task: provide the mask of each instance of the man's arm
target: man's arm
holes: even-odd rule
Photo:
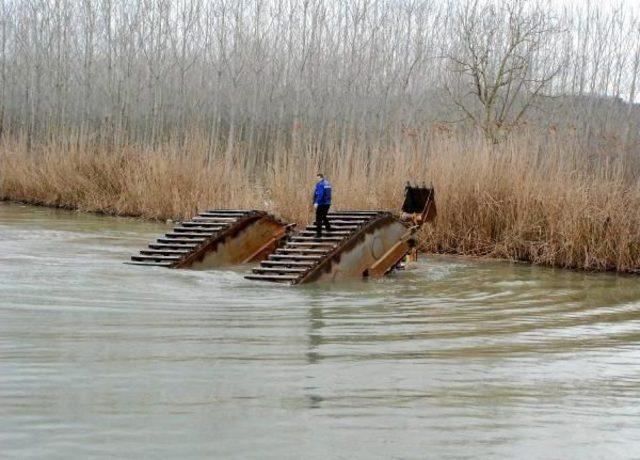
[[[314,208],[318,208],[317,207],[320,203],[323,197],[324,192],[324,188],[322,183],[318,183],[315,187],[314,198],[313,205],[314,203]]]

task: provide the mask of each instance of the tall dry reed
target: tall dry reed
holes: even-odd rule
[[[394,150],[372,151],[349,145],[323,151],[305,146],[282,149],[264,169],[250,167],[250,152],[239,150],[230,155],[213,154],[206,142],[195,136],[180,147],[168,143],[154,148],[133,145],[114,149],[83,143],[44,145],[28,150],[24,142],[5,139],[0,147],[0,198],[102,213],[160,219],[189,217],[198,210],[217,207],[266,209],[294,222],[310,221],[311,191],[316,171],[323,170],[333,182],[336,208],[381,209],[398,210],[406,180],[434,182],[439,213],[436,223],[423,231],[423,248],[429,251],[504,258],[552,266],[627,272],[640,270],[640,190],[634,165],[622,150],[610,149],[604,155],[578,151],[570,138],[520,136],[500,146],[490,146],[480,139],[461,139],[450,134],[438,136],[412,134]]]

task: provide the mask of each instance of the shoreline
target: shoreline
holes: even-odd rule
[[[475,262],[492,262],[516,264],[555,270],[588,274],[606,274],[636,277],[640,275],[640,270],[630,271],[602,270],[592,270],[576,267],[565,267],[540,264],[525,260],[502,258],[488,256],[468,254],[448,252],[436,252],[421,250],[420,255],[428,257],[430,255],[452,257],[458,260],[467,260]],[[138,215],[123,215],[98,211],[88,211],[68,206],[58,205],[51,205],[44,203],[15,200],[4,197],[0,198],[0,204],[6,204],[65,211],[72,213],[79,213],[101,217],[122,218],[136,221],[172,225],[181,221],[169,219],[164,221],[161,219],[149,218]]]
[[[45,208],[53,210],[58,210],[67,211],[73,213],[80,213],[104,217],[124,218],[142,221],[162,223],[167,223],[180,222],[178,220],[145,217],[138,214],[127,214],[111,213],[106,211],[96,210],[83,210],[83,209],[67,205],[61,205],[51,204],[38,200],[31,201],[23,200],[17,200],[0,196],[0,203],[6,203],[16,205],[32,206],[39,208]]]

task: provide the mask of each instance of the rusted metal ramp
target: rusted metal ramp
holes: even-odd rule
[[[328,214],[332,232],[324,232],[321,238],[315,238],[315,225],[308,226],[305,230],[290,238],[284,247],[277,249],[245,278],[252,280],[257,280],[295,284],[326,280],[331,281],[344,277],[383,275],[392,269],[412,249],[408,238],[412,233],[410,228],[389,212],[379,211],[341,211]],[[400,240],[405,243],[399,245]]]
[[[170,232],[159,238],[138,254],[131,257],[129,264],[151,266],[160,266],[172,268],[207,268],[227,265],[260,261],[273,252],[294,227],[263,211],[249,210],[212,210],[200,213],[189,221],[181,223]]]
[[[416,245],[415,234],[422,224],[435,219],[436,213],[433,188],[407,186],[405,193],[405,201],[402,208],[403,213],[399,216],[387,211],[340,211],[328,213],[332,232],[323,231],[321,239],[315,237],[315,225],[309,225],[306,229],[291,237],[283,247],[277,249],[245,278],[249,279],[290,284],[294,285],[318,281],[333,281],[349,277],[381,277],[393,271],[408,255],[413,253]]]

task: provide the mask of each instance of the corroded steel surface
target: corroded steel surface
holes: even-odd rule
[[[349,277],[382,276],[390,272],[413,250],[415,232],[425,222],[435,218],[435,204],[433,188],[407,186],[402,216],[398,216],[386,211],[334,211],[327,215],[332,227],[320,237],[315,237],[315,226],[310,226],[291,237],[290,232],[293,227],[264,212],[236,210],[215,210],[201,213],[190,221],[182,223],[135,256],[130,263],[141,265],[155,265],[173,268],[192,268],[203,269],[263,260],[260,267],[253,270],[248,279],[300,284],[323,281],[334,281]]]
[[[260,260],[277,247],[280,241],[288,235],[291,226],[269,214],[261,211],[229,210],[213,210],[200,213],[190,221],[181,223],[164,236],[159,238],[138,254],[131,257],[131,264],[162,266],[172,268],[208,268]]]
[[[398,266],[407,256],[415,253],[415,232],[426,222],[434,220],[436,215],[434,188],[408,186],[405,190],[405,200],[402,207],[403,213],[399,216],[383,211],[341,211],[329,213],[328,217],[331,224],[331,230],[319,238],[315,237],[315,226],[311,225],[298,234],[291,237],[285,246],[276,250],[246,277],[247,279],[296,284],[339,280],[344,278],[370,276],[374,277],[383,276]]]
[[[298,284],[320,281],[333,281],[349,277],[361,277],[366,275],[370,267],[379,262],[378,270],[389,271],[396,265],[384,256],[400,241],[407,241],[411,236],[414,229],[389,212],[379,211],[340,211],[328,214],[331,225],[331,232],[325,232],[321,238],[315,237],[315,226],[310,226],[305,230],[291,237],[283,247],[278,249],[266,259],[246,278],[250,279]],[[389,267],[383,267],[385,260],[389,260]]]
[[[370,223],[348,240],[300,280],[301,283],[328,281],[335,281],[350,277],[363,277],[368,269],[405,235],[410,230],[392,215],[387,215]]]
[[[372,277],[372,278],[384,276],[396,267],[412,250],[412,246],[410,238],[402,239],[394,244],[385,254],[374,262],[365,272],[365,276]]]
[[[198,269],[212,268],[226,265],[246,263],[260,260],[260,256],[264,253],[263,248],[271,244],[274,250],[278,240],[286,235],[286,226],[267,215],[257,219],[253,219],[240,226],[233,227],[226,233],[213,240],[199,251],[190,257],[186,264],[178,266],[181,268],[189,266]]]

